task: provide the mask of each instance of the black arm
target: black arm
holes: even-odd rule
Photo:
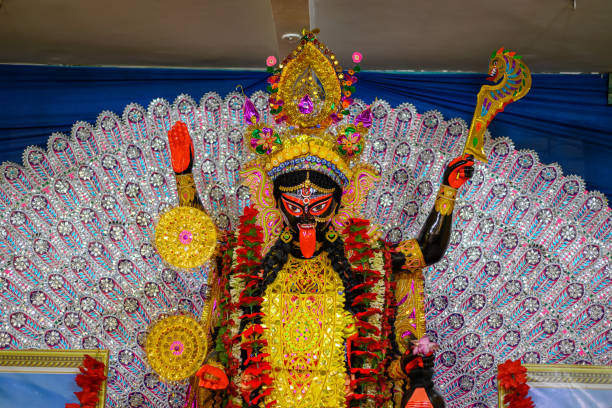
[[[454,201],[459,187],[473,175],[473,156],[469,155],[465,155],[451,161],[445,170],[442,183],[437,195],[434,206],[424,224],[417,238],[416,239],[421,250],[426,265],[430,265],[439,261],[444,255],[449,243],[452,227],[452,213],[454,206]],[[405,255],[400,252],[392,254],[392,265],[394,269],[401,268],[405,262]]]

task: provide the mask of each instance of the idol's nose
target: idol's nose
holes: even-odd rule
[[[305,213],[300,217],[300,221],[298,221],[302,224],[313,224],[315,223],[315,219],[314,216],[309,213]]]

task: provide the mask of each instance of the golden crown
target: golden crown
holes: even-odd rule
[[[258,157],[259,164],[273,181],[279,175],[298,170],[315,170],[328,175],[342,187],[347,186],[352,177],[351,163],[358,159],[365,147],[365,138],[372,123],[372,115],[369,107],[349,122],[343,120],[349,113],[348,109],[352,102],[351,96],[355,90],[354,84],[358,79],[353,75],[359,71],[359,66],[344,72],[336,57],[316,36],[317,30],[311,31],[303,30],[300,44],[281,64],[267,68],[272,75],[268,80],[270,97],[270,113],[274,115],[275,125],[260,122],[260,116],[252,102],[247,98],[244,105],[244,119],[248,124],[245,136],[245,143]],[[361,61],[361,54],[355,53],[352,60],[357,63]]]

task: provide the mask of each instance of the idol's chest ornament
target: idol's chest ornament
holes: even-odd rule
[[[322,254],[310,259],[296,259],[292,255],[266,290],[262,305],[264,333],[274,380],[274,389],[268,398],[270,402],[276,400],[279,406],[306,407],[338,407],[345,406],[345,385],[346,373],[344,357],[344,344],[347,337],[355,332],[353,315],[345,310],[344,285],[333,269],[326,254]]]

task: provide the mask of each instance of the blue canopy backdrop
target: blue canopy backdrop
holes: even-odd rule
[[[162,97],[172,101],[180,93],[186,93],[197,99],[210,90],[223,96],[241,84],[247,93],[265,89],[268,74],[264,71],[138,68],[72,67],[0,65],[0,162],[7,160],[21,163],[21,152],[29,145],[45,145],[51,132],[69,133],[73,123],[82,120],[94,123],[99,113],[105,109],[120,114],[128,103],[136,102],[146,107],[153,98]],[[507,107],[505,112],[494,119],[490,127],[491,134],[495,137],[506,136],[512,139],[518,149],[528,148],[536,151],[542,163],[559,162],[565,174],[577,174],[584,178],[588,190],[598,190],[612,199],[612,179],[610,175],[612,151],[612,106],[607,105],[608,75],[588,74],[573,75],[559,74],[534,74],[531,92],[523,99]],[[437,108],[446,118],[460,117],[469,123],[472,117],[477,93],[485,81],[485,74],[360,72],[357,97],[369,103],[377,98],[387,100],[393,107],[407,101],[414,104],[419,112]]]

